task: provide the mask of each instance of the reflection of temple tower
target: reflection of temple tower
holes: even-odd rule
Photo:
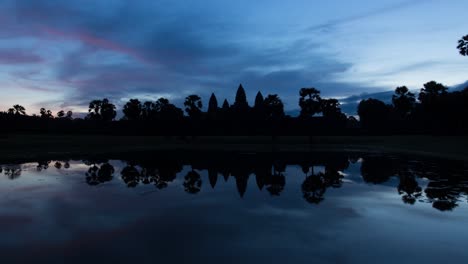
[[[218,173],[215,169],[211,168],[212,169],[208,169],[208,173],[210,185],[211,185],[213,189],[214,189],[217,182],[218,177]]]
[[[236,180],[236,185],[238,192],[239,193],[240,197],[243,197],[246,191],[248,182],[248,174],[239,174],[236,176],[234,176]]]

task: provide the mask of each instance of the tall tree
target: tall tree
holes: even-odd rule
[[[201,116],[201,109],[203,105],[202,104],[201,98],[197,95],[190,95],[186,97],[184,104],[186,113],[192,118],[200,118]]]
[[[458,41],[458,45],[457,48],[459,49],[459,53],[464,56],[468,56],[468,35],[467,35],[463,37]]]
[[[300,116],[303,117],[310,117],[316,114],[321,112],[321,102],[320,91],[315,88],[302,88],[299,93],[300,95],[299,105],[301,109]]]
[[[123,108],[123,112],[127,120],[137,120],[141,118],[142,111],[142,107],[141,102],[137,99],[130,99],[124,106]]]
[[[266,115],[268,119],[279,119],[283,117],[284,117],[284,106],[281,100],[276,93],[271,95],[268,95],[264,100],[264,106]]]
[[[409,90],[406,86],[396,87],[395,93],[392,97],[392,103],[396,112],[402,117],[408,116],[413,110],[415,105],[415,96],[413,93],[409,92]]]
[[[424,84],[424,88],[422,88],[419,94],[418,99],[423,105],[423,106],[431,108],[434,104],[437,104],[441,97],[447,94],[448,88],[442,84],[434,81],[427,82],[429,83]]]

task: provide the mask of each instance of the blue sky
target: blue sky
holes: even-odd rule
[[[206,104],[210,93],[215,92],[219,101],[225,98],[232,102],[239,82],[243,84],[251,103],[257,91],[280,94],[288,110],[297,109],[298,90],[303,87],[317,87],[324,97],[355,98],[362,94],[382,93],[404,84],[415,90],[432,79],[450,86],[468,81],[468,59],[459,55],[456,49],[458,39],[467,34],[466,14],[468,0],[389,0],[369,1],[365,0],[291,1],[267,0],[249,1],[244,0],[232,1],[210,0],[167,1],[145,0],[136,1],[100,0],[61,1],[43,0],[0,0],[0,97],[0,109],[5,110],[15,103],[24,104],[29,114],[36,113],[41,106],[56,110],[86,111],[88,102],[92,99],[107,97],[120,106],[128,99],[154,100],[163,96],[180,105],[184,97],[193,93],[201,94]]]

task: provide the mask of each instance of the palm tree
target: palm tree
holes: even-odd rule
[[[12,107],[14,108],[12,108],[15,115],[26,115],[26,111],[24,107],[20,105],[17,104]]]
[[[190,117],[193,118],[199,118],[201,115],[202,102],[200,97],[197,95],[190,95],[185,98],[184,106],[186,107],[185,110]]]

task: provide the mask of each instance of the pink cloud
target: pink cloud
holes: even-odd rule
[[[78,40],[85,44],[103,49],[108,50],[127,55],[132,58],[145,64],[151,63],[148,59],[142,56],[139,52],[135,50],[122,45],[118,43],[94,36],[90,34],[82,32],[66,32],[48,27],[42,26],[41,30],[48,35],[61,38]]]

